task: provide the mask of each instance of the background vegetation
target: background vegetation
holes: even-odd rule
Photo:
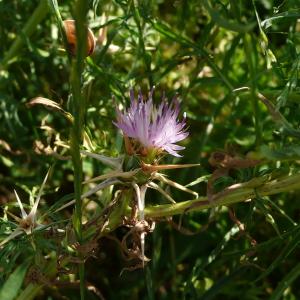
[[[100,154],[115,156],[122,152],[122,136],[113,124],[116,103],[125,105],[129,103],[128,88],[141,89],[146,94],[152,86],[156,85],[155,100],[158,104],[164,91],[168,98],[180,94],[182,111],[186,111],[190,135],[183,143],[186,148],[181,159],[166,158],[164,163],[200,163],[202,167],[167,172],[170,178],[184,185],[189,185],[202,196],[206,195],[207,180],[214,170],[207,160],[214,151],[223,151],[230,157],[265,160],[259,166],[244,168],[237,167],[214,183],[215,190],[220,191],[227,186],[256,178],[292,176],[299,170],[299,104],[300,98],[298,80],[299,67],[300,13],[298,0],[216,1],[202,0],[158,1],[144,0],[87,1],[88,6],[80,11],[80,1],[60,1],[57,7],[63,19],[73,19],[87,13],[88,24],[97,38],[96,51],[77,69],[70,62],[64,47],[55,8],[55,1],[12,1],[0,1],[0,75],[0,200],[2,208],[0,229],[1,239],[5,238],[15,227],[7,211],[20,215],[12,190],[16,189],[27,210],[38,190],[48,169],[52,167],[38,212],[40,216],[46,213],[44,220],[54,230],[34,233],[34,248],[30,236],[23,235],[6,244],[0,251],[0,299],[79,299],[78,262],[74,246],[76,239],[72,230],[73,206],[54,214],[55,209],[73,198],[74,184],[80,177],[80,167],[76,169],[76,153],[72,156],[60,143],[69,144],[72,127],[67,119],[58,111],[42,105],[28,106],[30,99],[40,96],[53,100],[66,111],[73,113],[77,104],[82,115],[77,116],[78,126],[83,126],[90,142],[87,147]],[[156,230],[146,239],[146,254],[151,260],[144,269],[130,270],[136,266],[124,259],[119,242],[129,230],[122,226],[99,240],[96,246],[85,251],[86,299],[299,299],[299,214],[298,187],[295,183],[291,191],[270,196],[257,195],[251,201],[194,212],[157,220]],[[112,190],[108,188],[84,201],[81,212],[84,223],[94,218],[111,198]],[[91,158],[83,158],[83,179],[104,174],[108,168]],[[166,203],[162,196],[153,190],[146,200],[146,205]],[[191,199],[189,195],[172,189],[172,195],[178,202]],[[76,75],[82,80],[82,95],[76,100]],[[56,228],[64,228],[68,234],[62,237],[56,232]],[[262,102],[257,93],[265,96],[268,102]],[[76,101],[72,102],[71,92]]]

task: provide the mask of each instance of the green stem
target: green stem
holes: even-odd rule
[[[260,113],[258,104],[258,100],[256,96],[256,79],[255,81],[257,69],[256,71],[256,63],[254,57],[255,50],[253,47],[250,34],[246,33],[243,37],[244,49],[245,49],[246,59],[248,65],[250,76],[251,92],[250,90],[251,95],[252,109],[253,109],[254,117],[254,124],[256,136],[256,145],[258,146],[261,144],[262,136],[260,120]]]
[[[83,0],[79,0],[75,3],[74,12],[74,18],[76,22],[76,36],[77,40],[76,47],[76,57],[72,61],[71,79],[70,77],[72,93],[72,100],[71,104],[74,121],[71,133],[71,151],[74,170],[74,179],[75,205],[75,214],[73,220],[74,227],[77,238],[80,244],[83,244],[82,225],[82,202],[81,198],[82,188],[81,189],[82,181],[82,163],[80,153],[80,146],[82,142],[83,122],[85,110],[85,104],[82,89],[82,82],[81,80],[84,69],[84,63],[87,51],[87,34],[86,17],[88,10],[88,1]],[[82,300],[85,298],[84,269],[84,263],[79,265],[80,291],[80,296]],[[83,259],[79,253],[79,258]]]
[[[17,56],[18,53],[23,49],[22,47],[25,41],[25,37],[28,38],[33,34],[37,26],[45,17],[49,9],[47,0],[41,0],[39,4],[25,25],[23,29],[20,33],[17,34],[17,37],[14,42],[6,53],[1,63],[0,64],[0,70],[6,69],[12,59]]]
[[[145,218],[159,218],[171,216],[188,212],[199,211],[219,206],[227,205],[231,205],[235,203],[242,202],[248,199],[254,199],[257,194],[261,196],[267,196],[290,191],[300,189],[300,173],[273,180],[264,184],[264,178],[255,178],[248,182],[232,186],[219,193],[212,201],[208,201],[208,197],[202,197],[194,200],[190,200],[174,204],[170,204],[154,206],[149,206],[145,208]]]
[[[78,240],[82,242],[81,222],[82,216],[81,186],[82,182],[82,163],[80,153],[80,146],[82,142],[83,120],[84,112],[85,108],[83,96],[81,90],[82,85],[81,78],[84,67],[84,62],[86,51],[86,38],[85,19],[80,12],[82,5],[86,1],[78,1],[76,5],[76,24],[77,46],[76,58],[72,60],[71,82],[72,94],[72,114],[74,118],[74,121],[71,134],[71,148],[74,170],[74,184],[76,205],[75,206],[75,214],[77,221],[74,225]]]

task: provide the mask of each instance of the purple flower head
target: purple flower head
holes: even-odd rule
[[[186,124],[185,118],[181,121],[178,120],[179,110],[179,103],[175,95],[170,105],[164,98],[159,106],[154,106],[152,100],[153,88],[150,93],[147,101],[144,101],[141,91],[136,100],[133,89],[130,92],[131,103],[129,108],[122,113],[118,108],[117,111],[117,122],[113,122],[118,128],[122,130],[124,135],[139,143],[148,152],[153,152],[153,150],[157,153],[161,152],[164,150],[174,156],[180,157],[180,155],[176,152],[185,148],[176,144],[178,142],[184,139],[189,135],[185,128]]]

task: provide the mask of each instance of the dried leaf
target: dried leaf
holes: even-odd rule
[[[29,108],[37,104],[46,106],[48,109],[52,109],[59,112],[63,114],[66,119],[72,123],[73,121],[73,116],[69,113],[64,110],[60,105],[52,100],[46,98],[40,97],[36,97],[31,100],[26,104]]]

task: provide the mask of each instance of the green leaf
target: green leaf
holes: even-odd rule
[[[279,207],[275,202],[268,198],[263,199],[266,201],[271,205],[269,206],[271,206],[276,209],[279,213],[289,221],[292,225],[297,226],[297,223],[290,217],[286,214],[284,210]]]
[[[156,31],[160,32],[163,35],[174,41],[179,43],[180,44],[184,47],[190,47],[194,49],[198,56],[202,57],[206,60],[209,65],[215,72],[218,76],[224,83],[231,92],[234,88],[231,82],[231,81],[217,65],[211,56],[206,50],[190,40],[188,38],[176,33],[167,25],[157,21],[148,20]]]
[[[272,149],[265,145],[261,146],[260,151],[264,157],[268,158],[269,160],[284,161],[292,161],[300,159],[300,146],[296,146],[296,145],[279,149]]]
[[[3,300],[14,300],[15,298],[18,294],[20,290],[27,270],[29,265],[27,261],[16,268],[12,274],[9,277],[2,287],[0,291],[0,299]]]
[[[195,278],[199,278],[201,273],[204,269],[206,267],[210,264],[215,261],[215,260],[222,252],[226,246],[233,236],[237,234],[239,231],[239,229],[235,224],[225,235],[222,241],[218,244],[216,248],[214,248],[208,256],[204,259],[197,259],[197,260],[193,268],[188,282],[185,289],[185,293],[188,293],[190,289],[193,289],[192,283],[192,279]]]
[[[268,38],[263,29],[261,20],[260,19],[258,12],[256,8],[255,1],[253,0],[252,1],[256,16],[259,27],[260,35],[259,42],[260,40],[260,45],[267,60],[267,68],[270,69],[271,69],[273,63],[277,63],[277,60],[275,55],[269,47],[269,42]]]
[[[4,56],[0,63],[1,67],[0,69],[5,69],[8,65],[10,63],[14,61],[22,50],[23,45],[25,40],[23,37],[29,38],[34,33],[36,28],[38,24],[40,24],[47,14],[49,9],[48,6],[48,1],[44,0],[40,1],[39,0],[39,4],[34,11],[31,16],[27,21],[23,28],[22,32],[18,35],[14,42]]]
[[[150,300],[154,300],[156,298],[154,297],[153,284],[152,279],[153,277],[151,273],[150,267],[148,265],[146,268],[146,283],[148,295],[148,299]]]
[[[270,298],[270,300],[277,300],[281,299],[281,297],[286,289],[290,286],[293,281],[297,279],[300,275],[300,263],[298,263],[281,281],[278,285],[275,290],[272,294]]]
[[[287,245],[286,245],[278,256],[268,268],[254,281],[256,282],[262,279],[268,275],[278,266],[285,261],[286,258],[298,247],[300,240],[300,231],[297,231],[293,237],[292,235],[292,239],[288,241]]]
[[[274,229],[278,236],[282,238],[282,237],[276,222],[272,215],[269,213],[268,209],[264,206],[263,199],[259,197],[257,197],[255,204],[261,211],[265,216],[266,220]]]
[[[265,28],[266,29],[272,26],[273,22],[285,18],[299,18],[300,16],[300,11],[298,10],[294,10],[292,11],[288,11],[274,15],[274,16],[264,20],[264,21],[261,22],[261,26]]]
[[[213,21],[219,26],[229,30],[241,33],[249,32],[250,31],[254,28],[256,24],[255,22],[251,22],[247,24],[244,24],[223,18],[220,13],[218,13],[217,9],[213,8],[207,0],[203,0],[203,4]]]
[[[6,157],[2,155],[0,155],[0,161],[6,166],[10,168],[11,167],[14,165],[13,161]]]
[[[283,133],[288,136],[292,136],[298,138],[300,138],[300,131],[296,129],[294,129],[290,123],[288,121],[276,108],[274,104],[261,94],[259,92],[257,95],[260,101],[262,101],[268,110],[270,114],[270,115],[277,126],[282,128],[283,129]]]
[[[220,299],[222,299],[222,297],[215,297],[224,290],[225,287],[232,286],[236,286],[236,282],[249,270],[249,267],[245,267],[241,266],[243,267],[238,267],[229,273],[229,275],[221,277],[212,287],[201,296],[201,300]]]
[[[289,97],[290,92],[292,92],[297,88],[298,80],[298,73],[300,61],[300,55],[299,55],[292,65],[292,68],[290,72],[290,77],[281,93],[280,94],[276,99],[277,103],[276,107],[278,111],[281,107],[285,106]]]
[[[202,176],[191,182],[184,186],[187,187],[188,187],[196,185],[203,182],[207,182],[210,176],[211,175],[206,175]]]

